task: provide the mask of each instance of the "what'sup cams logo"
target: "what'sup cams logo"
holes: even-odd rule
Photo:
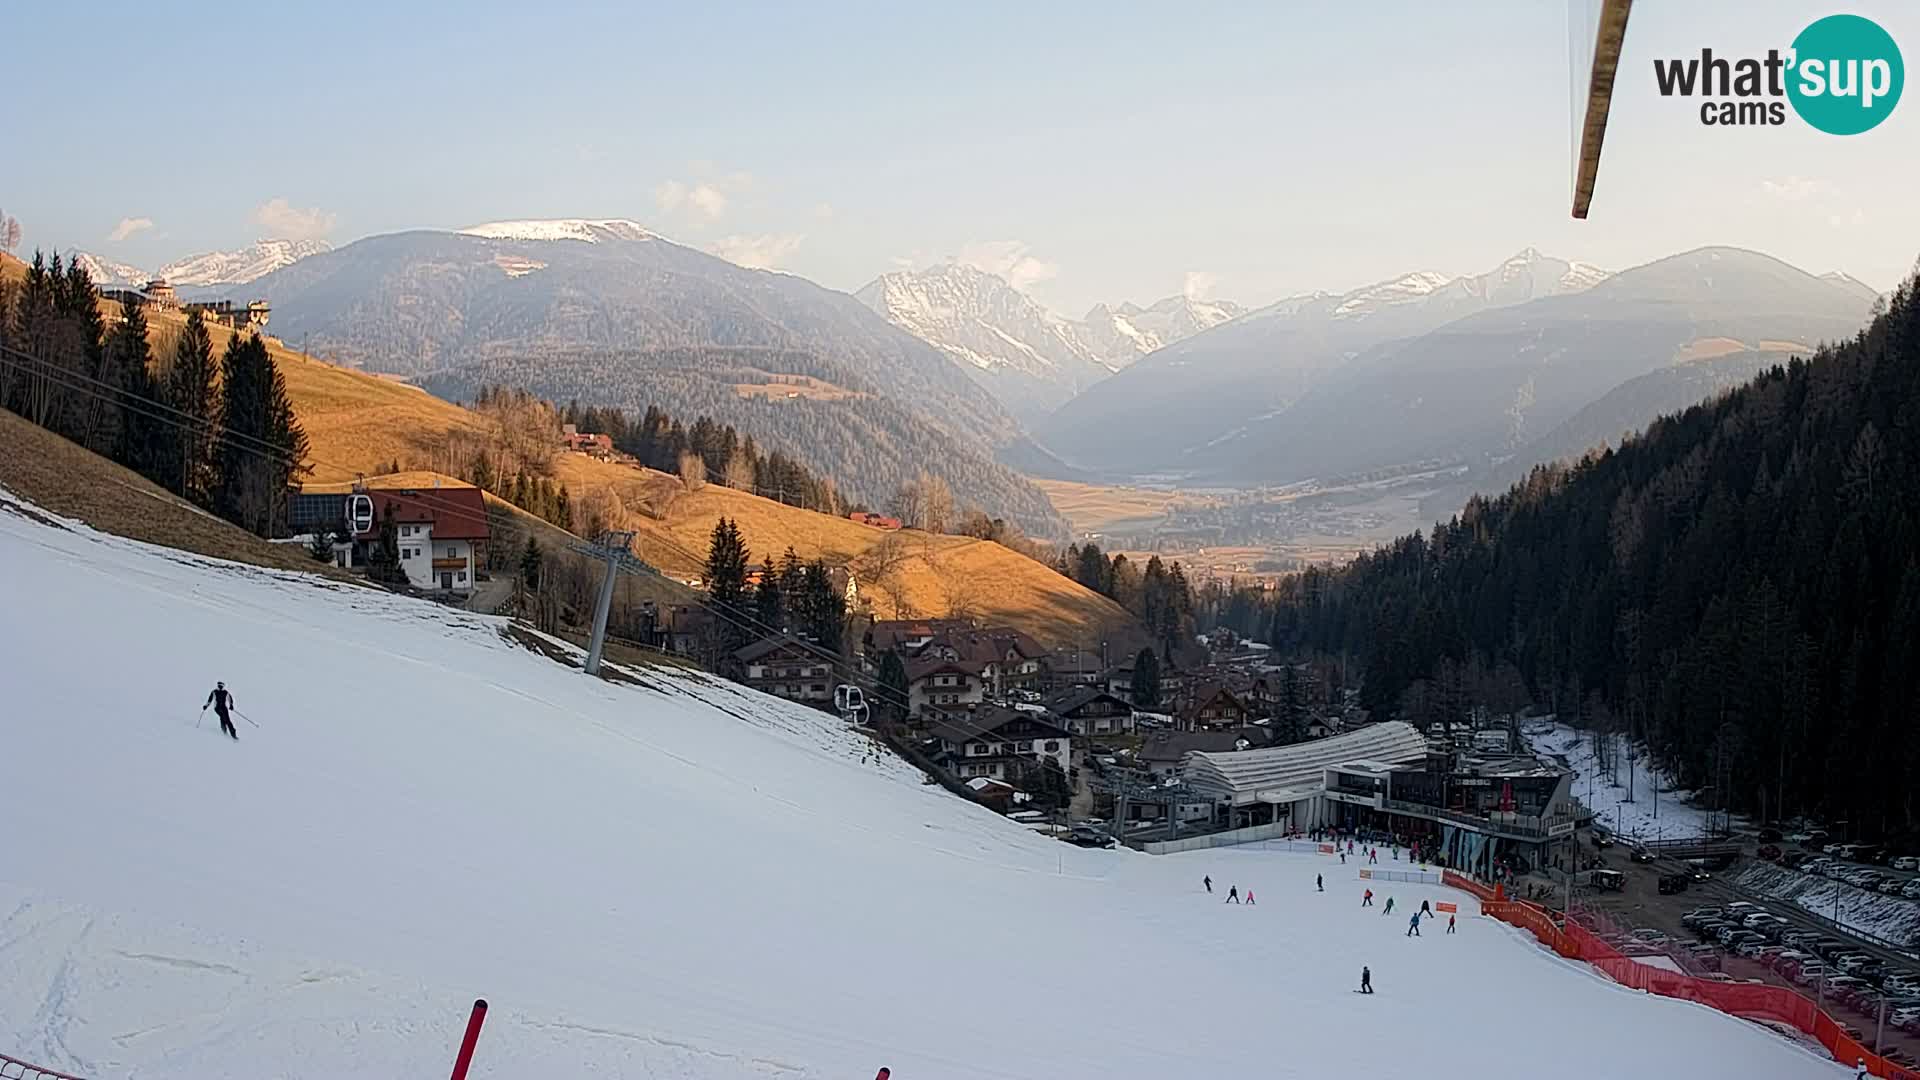
[[[1838,135],[1862,134],[1883,122],[1899,101],[1905,80],[1901,54],[1891,36],[1874,21],[1856,15],[1842,14],[1824,17],[1803,29],[1785,53],[1770,48],[1764,58],[1727,59],[1704,47],[1697,58],[1654,60],[1657,89],[1663,97],[1701,98],[1699,121],[1706,126],[1783,125],[1786,121],[1788,104],[1801,119],[1822,132]]]

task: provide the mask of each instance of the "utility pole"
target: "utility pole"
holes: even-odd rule
[[[651,569],[631,555],[630,548],[636,534],[631,531],[610,531],[601,534],[590,543],[569,545],[572,550],[602,559],[606,566],[597,602],[584,673],[596,677],[600,671],[611,604],[618,576],[621,571],[642,572]]]

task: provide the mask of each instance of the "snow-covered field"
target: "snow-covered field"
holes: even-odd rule
[[[1707,835],[1709,813],[1691,804],[1691,792],[1670,791],[1667,780],[1660,778],[1657,800],[1651,759],[1637,751],[1631,763],[1627,760],[1628,745],[1624,739],[1618,740],[1619,760],[1612,779],[1598,767],[1591,735],[1560,723],[1535,721],[1527,723],[1522,731],[1535,754],[1564,758],[1576,773],[1572,793],[1594,811],[1594,821],[1623,836],[1651,841],[1689,838]]]
[[[93,1078],[142,1080],[434,1076],[448,1068],[470,1000],[493,1004],[473,1077],[865,1078],[1320,1077],[1413,1074],[1434,1080],[1529,1072],[1549,1061],[1557,1078],[1845,1076],[1845,1071],[1759,1027],[1625,989],[1550,955],[1518,931],[1473,915],[1471,901],[1429,886],[1375,885],[1399,901],[1393,916],[1360,907],[1356,870],[1301,853],[1227,850],[1159,858],[1080,850],[1029,832],[922,782],[823,715],[689,677],[648,675],[650,686],[592,680],[508,643],[497,620],[53,527],[24,518],[0,492],[0,1050]],[[195,726],[214,679],[259,726],[240,722],[241,741]],[[1419,899],[1462,899],[1468,916],[1411,940],[1404,915]],[[1229,906],[1199,888],[1202,875],[1257,892],[1259,906]],[[1631,1040],[1574,1040],[1569,1030],[1631,1032]],[[1354,993],[1369,964],[1378,993]]]
[[[1758,860],[1748,863],[1737,881],[1745,889],[1793,904],[1896,948],[1909,949],[1920,942],[1920,904],[1904,898],[1869,892],[1847,884]]]

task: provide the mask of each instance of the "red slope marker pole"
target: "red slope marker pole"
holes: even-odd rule
[[[478,1037],[488,1009],[487,1001],[478,998],[474,1003],[453,1070],[451,1080],[465,1080],[471,1063]]]

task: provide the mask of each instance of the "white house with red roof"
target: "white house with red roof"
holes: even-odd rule
[[[399,560],[410,584],[422,590],[463,593],[473,590],[489,536],[485,503],[480,489],[469,487],[441,487],[426,489],[377,489],[365,493],[373,502],[372,522],[355,533],[356,546],[370,547],[379,543],[382,528],[390,517],[395,526]]]

